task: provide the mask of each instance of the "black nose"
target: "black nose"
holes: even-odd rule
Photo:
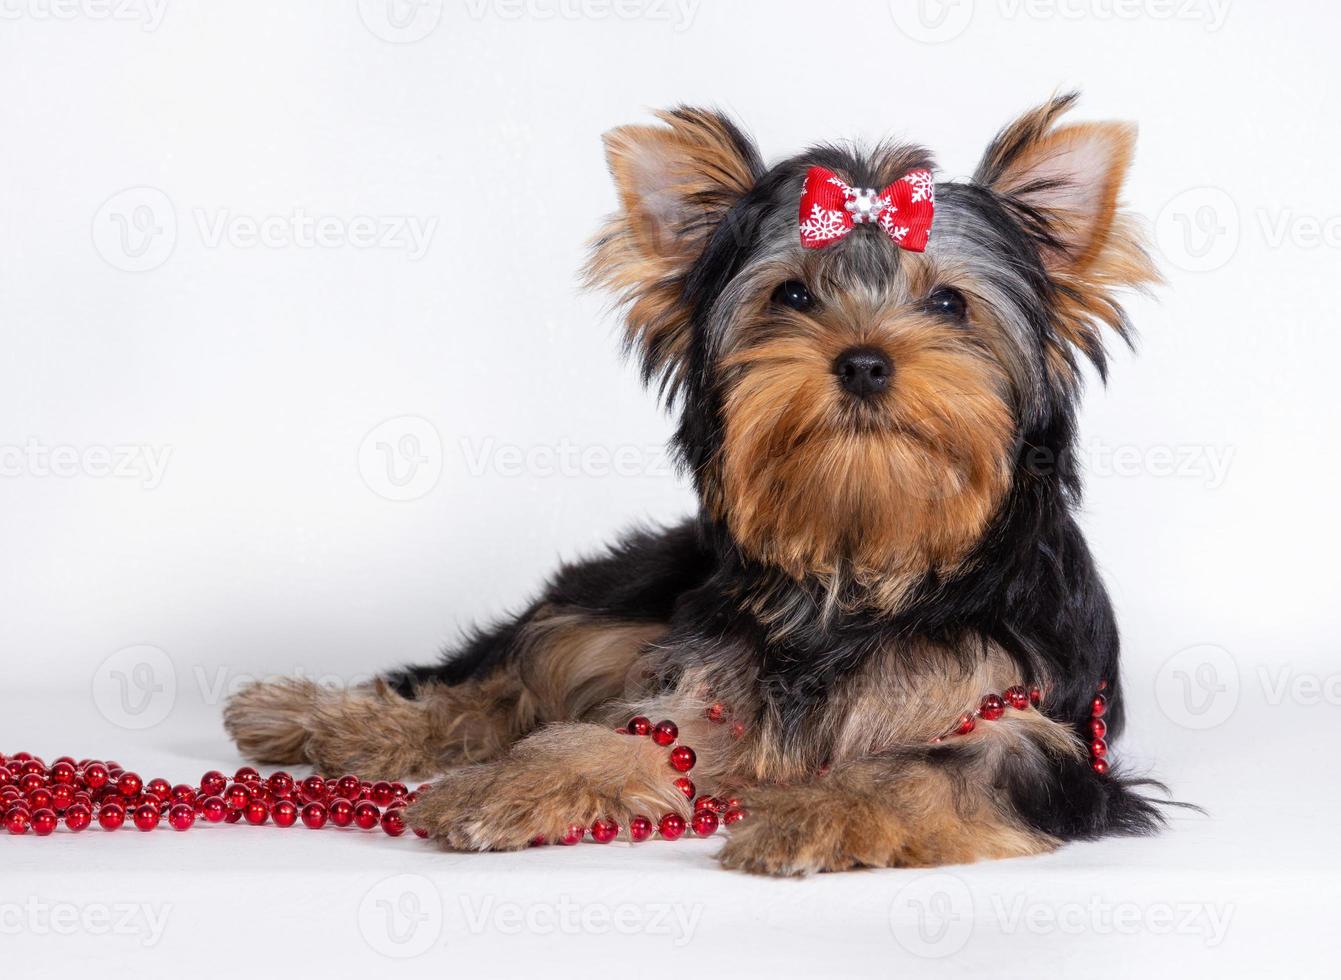
[[[834,370],[842,387],[849,392],[859,397],[868,397],[888,388],[893,372],[893,365],[888,356],[878,349],[870,347],[857,347],[846,350],[837,357],[834,364]]]

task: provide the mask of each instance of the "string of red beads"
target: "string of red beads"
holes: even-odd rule
[[[949,735],[933,739],[933,743],[941,743],[945,737],[966,735],[973,731],[979,721],[995,721],[1004,716],[1007,707],[1021,711],[1031,706],[1038,708],[1042,700],[1041,687],[1016,685],[1009,688],[1000,694],[992,693],[984,695],[976,711],[962,715],[953,731]],[[1108,685],[1107,679],[1099,681],[1098,692],[1092,700],[1089,727],[1091,739],[1088,748],[1092,770],[1101,775],[1108,773],[1108,748],[1105,738],[1107,727],[1103,718],[1107,710],[1107,699],[1104,693]]]
[[[689,822],[674,811],[662,814],[655,822],[648,815],[638,814],[629,819],[629,839],[634,842],[646,841],[655,833],[665,840],[678,840],[689,828],[698,837],[712,836],[722,824],[731,825],[746,817],[748,813],[737,798],[723,801],[708,795],[698,795],[693,781],[687,774],[697,763],[697,755],[690,746],[675,744],[679,736],[678,726],[669,719],[653,724],[646,716],[634,716],[625,726],[615,729],[620,734],[649,738],[658,746],[669,747],[668,760],[671,770],[679,774],[672,784],[693,803],[693,812]],[[579,843],[589,833],[593,842],[605,844],[617,838],[622,828],[615,820],[603,817],[595,820],[588,829],[577,823],[571,824],[558,842],[566,845]],[[722,705],[707,709],[710,720],[722,720]],[[534,844],[546,843],[545,837],[536,837]],[[717,718],[712,717],[713,708],[717,709]]]
[[[264,777],[252,767],[238,768],[231,780],[216,769],[203,774],[197,784],[171,784],[160,777],[146,781],[116,762],[62,757],[48,765],[40,758],[26,752],[0,756],[0,811],[5,829],[12,835],[34,834],[47,837],[63,824],[69,832],[79,833],[96,824],[105,831],[119,830],[128,821],[142,832],[154,831],[164,822],[175,831],[189,831],[200,819],[209,824],[227,823],[274,824],[285,829],[300,822],[309,829],[356,827],[363,830],[378,828],[396,838],[407,829],[401,810],[418,796],[401,782],[367,782],[351,774],[333,780],[313,775],[300,781],[283,771]]]

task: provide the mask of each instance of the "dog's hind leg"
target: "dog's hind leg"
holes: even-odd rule
[[[263,764],[308,764],[327,776],[351,773],[370,779],[421,778],[465,762],[488,760],[504,750],[514,737],[506,710],[508,678],[452,686],[433,684],[422,688],[414,698],[403,697],[382,680],[352,689],[329,688],[301,679],[257,683],[233,695],[224,712],[224,723],[243,755]]]
[[[492,760],[525,735],[545,723],[598,717],[603,706],[628,694],[641,680],[638,664],[646,647],[664,632],[665,624],[629,622],[568,609],[542,607],[508,635],[513,648],[483,675],[454,683],[433,679],[418,680],[407,694],[389,679],[351,689],[329,688],[301,679],[256,683],[231,697],[224,714],[225,727],[245,756],[267,764],[310,764],[324,774],[354,773],[365,778],[421,778],[461,765]]]

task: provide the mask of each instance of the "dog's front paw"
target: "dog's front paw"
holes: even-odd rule
[[[864,867],[888,867],[897,848],[897,829],[888,816],[851,799],[830,797],[807,788],[777,787],[752,790],[746,796],[749,817],[732,827],[727,842],[717,857],[725,868],[757,874],[794,876]]]
[[[553,803],[537,793],[535,785],[528,786],[505,762],[469,766],[450,772],[419,795],[406,812],[407,824],[427,831],[430,838],[446,849],[466,851],[513,850],[524,848],[552,827],[557,816]]]

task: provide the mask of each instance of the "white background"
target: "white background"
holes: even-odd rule
[[[952,870],[950,879],[890,871],[776,884],[716,872],[708,843],[546,849],[507,857],[437,855],[416,842],[233,828],[184,836],[0,839],[0,930],[29,964],[85,961],[105,976],[178,966],[215,976],[229,951],[292,971],[323,962],[379,969],[510,975],[540,967],[566,974],[675,963],[776,977],[805,968],[875,976],[1039,969],[1117,976],[1145,966],[1192,975],[1323,974],[1337,892],[1333,735],[1341,702],[1334,587],[1338,321],[1333,289],[1341,243],[1335,5],[1230,0],[950,0],[801,3],[702,0],[343,0],[339,1],[0,0],[0,543],[0,751],[107,756],[175,781],[238,762],[217,723],[221,695],[252,676],[296,672],[343,679],[430,656],[465,625],[518,606],[559,558],[581,556],[633,521],[673,521],[693,503],[659,451],[670,425],[617,354],[617,324],[575,284],[586,240],[614,203],[598,135],[662,105],[708,102],[738,116],[773,160],[816,140],[902,135],[931,145],[946,176],[967,176],[996,128],[1059,88],[1083,88],[1082,118],[1132,118],[1142,129],[1127,199],[1154,232],[1168,287],[1132,302],[1140,356],[1115,348],[1109,388],[1091,385],[1081,429],[1091,476],[1083,520],[1120,612],[1132,725],[1118,755],[1210,809],[1155,840],[1078,845],[1043,859]],[[41,902],[93,909],[131,901],[165,914],[163,933],[44,928]],[[382,955],[417,950],[388,941],[371,887],[417,894],[427,917],[423,955],[395,964]],[[923,893],[952,900],[949,940],[920,950],[909,916]],[[701,917],[686,937],[654,929],[656,901]],[[633,902],[635,926],[620,936],[596,920]],[[582,905],[578,928],[558,927],[565,899]],[[518,932],[499,903],[531,915]]]

